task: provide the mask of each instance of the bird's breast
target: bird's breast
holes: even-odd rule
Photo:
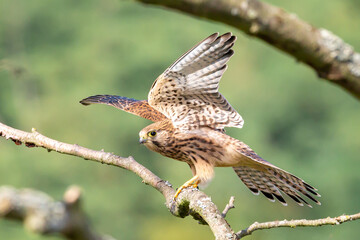
[[[223,146],[226,145],[226,139],[223,139],[223,133],[216,134],[216,138],[210,134],[204,134],[202,131],[201,134],[193,133],[192,134],[186,133],[182,133],[174,134],[174,141],[172,145],[165,148],[166,156],[170,157],[177,160],[193,163],[195,165],[201,163],[208,164],[214,166],[220,166],[223,161],[230,157],[228,155],[227,148]]]

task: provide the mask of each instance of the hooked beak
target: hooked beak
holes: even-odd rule
[[[141,144],[143,144],[147,142],[147,139],[146,139],[142,137],[140,137],[139,142]]]

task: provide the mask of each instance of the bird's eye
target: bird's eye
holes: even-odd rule
[[[156,131],[150,131],[149,133],[148,131],[148,136],[151,137],[157,136],[155,135],[157,134]]]

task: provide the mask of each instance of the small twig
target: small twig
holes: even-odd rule
[[[290,228],[299,227],[314,227],[326,225],[338,225],[343,223],[346,222],[358,219],[360,219],[360,213],[356,213],[358,214],[348,215],[342,215],[337,217],[331,218],[329,217],[321,219],[311,220],[302,219],[300,220],[289,220],[275,221],[260,223],[256,222],[251,225],[246,229],[242,230],[237,233],[236,234],[238,239],[240,239],[245,236],[252,234],[253,231],[259,230],[275,228],[282,227],[292,227]]]
[[[222,215],[223,218],[225,218],[227,214],[230,209],[235,208],[234,204],[235,198],[234,196],[231,196],[229,202],[225,207],[221,215]]]

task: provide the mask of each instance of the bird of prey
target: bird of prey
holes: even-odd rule
[[[141,130],[139,134],[141,143],[151,150],[173,159],[187,163],[190,167],[193,177],[176,190],[175,199],[184,188],[206,185],[214,177],[214,167],[231,167],[246,186],[255,194],[261,193],[271,201],[276,199],[284,205],[287,205],[282,193],[288,196],[301,206],[305,204],[311,207],[304,196],[320,205],[320,203],[314,196],[320,197],[316,189],[294,175],[279,168],[258,156],[251,148],[244,143],[225,134],[224,127],[233,127],[242,128],[244,120],[218,91],[219,82],[227,67],[227,63],[233,54],[232,48],[237,38],[230,33],[219,36],[217,32],[205,39],[184,54],[161,74],[152,85],[147,100],[139,100],[113,95],[98,95],[89,97],[80,101],[84,106],[97,103],[110,105],[120,109],[150,120],[155,122]]]

